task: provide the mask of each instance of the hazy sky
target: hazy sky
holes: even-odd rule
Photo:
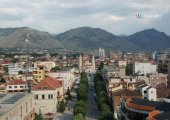
[[[57,34],[73,28],[85,26],[96,27],[104,29],[115,34],[131,34],[135,32],[140,31],[144,29],[153,28],[157,29],[157,30],[165,32],[170,35],[170,0],[0,0],[0,28],[13,27],[21,27],[25,26],[44,31]],[[142,19],[136,18],[136,14],[147,15],[155,15],[157,14],[162,16],[158,18],[144,18]]]

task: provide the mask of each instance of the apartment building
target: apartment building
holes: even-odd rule
[[[133,73],[138,73],[140,75],[141,74],[145,75],[150,74],[156,74],[157,72],[157,65],[149,62],[135,62],[133,66]]]
[[[160,88],[166,88],[167,86],[167,77],[168,75],[160,73],[158,74],[153,74],[149,75],[149,83],[151,87],[159,89]]]
[[[40,81],[44,80],[47,72],[46,66],[44,65],[37,65],[36,69],[32,71],[33,78],[36,82],[40,82]]]
[[[48,76],[53,77],[60,81],[63,81],[64,85],[64,91],[67,91],[68,87],[70,90],[73,85],[76,79],[76,78],[74,74],[74,68],[70,69],[64,71],[60,71],[60,70],[55,72],[51,71],[52,72],[48,73]]]

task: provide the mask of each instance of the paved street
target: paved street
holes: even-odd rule
[[[94,96],[94,84],[93,80],[94,76],[93,75],[88,77],[89,85],[89,90],[88,94],[87,107],[86,116],[86,120],[97,120],[98,118],[99,113],[98,108],[95,101]]]
[[[76,92],[73,88],[72,92],[71,90],[72,100],[69,100],[67,105],[70,109],[71,110],[66,109],[64,113],[58,113],[56,114],[54,119],[52,120],[72,120],[73,118],[73,110],[74,106],[77,101],[75,100],[77,99],[76,96]]]
[[[57,113],[54,119],[52,120],[72,120],[73,117],[72,112],[68,111],[63,112],[65,113]]]

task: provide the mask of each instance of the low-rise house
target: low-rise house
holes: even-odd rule
[[[14,79],[16,80],[12,80],[8,83],[7,84],[6,89],[7,93],[14,93],[27,92],[28,90],[28,85],[27,81],[22,80],[18,79]]]
[[[143,97],[143,99],[146,99],[150,101],[156,101],[157,99],[157,92],[156,88],[152,88],[150,85],[142,84],[144,85],[140,85],[139,88],[140,91]]]

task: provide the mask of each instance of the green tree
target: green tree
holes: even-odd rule
[[[86,109],[82,106],[78,105],[75,105],[74,109],[73,113],[74,111],[74,115],[76,115],[80,113],[83,114],[84,117],[86,113]]]
[[[111,111],[101,111],[99,117],[99,119],[97,120],[114,120],[113,115]]]
[[[58,111],[61,113],[63,113],[65,110],[66,105],[63,100],[59,103],[59,106]]]
[[[16,63],[20,60],[18,58],[14,58],[12,61],[12,63]]]
[[[43,120],[42,114],[41,113],[41,109],[39,113],[40,114],[35,114],[35,120]]]
[[[3,78],[0,78],[0,83],[5,83],[7,81]]]
[[[101,71],[104,67],[104,63],[102,62],[101,61],[99,68],[97,69]]]
[[[87,91],[83,89],[79,89],[77,93],[77,96],[78,100],[82,100],[86,101],[87,99]]]
[[[71,99],[71,95],[70,90],[68,87],[66,94],[67,96],[67,100],[70,100]]]
[[[82,115],[84,114],[78,113],[80,114],[76,114],[73,118],[73,120],[85,120],[84,116]]]
[[[126,69],[126,75],[130,76],[131,75],[133,74],[133,64],[127,64]]]

